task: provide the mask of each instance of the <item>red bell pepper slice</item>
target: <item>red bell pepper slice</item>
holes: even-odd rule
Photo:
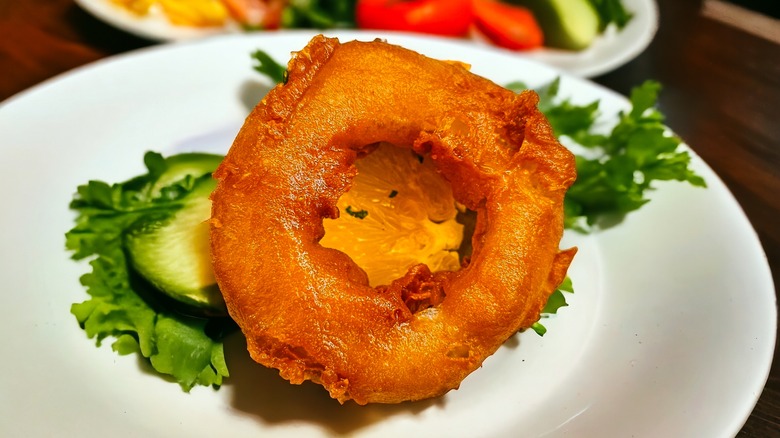
[[[477,29],[498,46],[514,50],[526,50],[542,46],[544,40],[542,30],[532,12],[528,9],[523,7],[501,3],[495,0],[473,0],[474,23]]]
[[[461,36],[466,35],[473,21],[472,0],[359,0],[356,6],[356,23],[359,28],[368,29],[376,29],[415,32],[446,36]]]

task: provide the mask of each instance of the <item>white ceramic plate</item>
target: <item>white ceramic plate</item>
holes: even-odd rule
[[[530,331],[513,338],[456,390],[439,399],[391,406],[341,406],[316,385],[290,386],[273,371],[250,362],[238,335],[227,342],[227,357],[232,376],[221,389],[195,388],[189,395],[152,373],[134,357],[119,357],[106,345],[96,349],[69,312],[69,306],[88,297],[77,280],[89,267],[72,261],[64,249],[64,234],[73,224],[67,207],[76,186],[90,179],[118,182],[143,171],[142,154],[148,149],[170,153],[192,150],[226,151],[249,109],[272,85],[252,71],[249,52],[260,47],[281,61],[306,44],[310,33],[247,36],[236,35],[146,50],[81,68],[14,97],[0,106],[0,173],[4,210],[0,218],[0,275],[5,282],[0,302],[1,341],[0,382],[0,436],[192,436],[263,436],[318,437],[344,434],[355,437],[435,436],[464,437],[542,436],[659,437],[725,437],[734,435],[750,413],[765,383],[772,357],[776,326],[775,293],[767,262],[752,227],[724,185],[702,161],[694,156],[694,168],[706,178],[709,189],[696,189],[683,184],[661,185],[645,208],[612,229],[588,236],[567,234],[565,243],[581,247],[570,273],[576,289],[568,307],[546,322],[549,332],[542,338]],[[520,79],[535,87],[556,77],[556,70],[504,53],[435,39],[396,35],[389,40],[438,58],[462,60],[471,64],[474,72],[504,83]],[[604,114],[611,115],[628,104],[624,98],[588,82],[565,75],[561,92],[585,103],[600,98]],[[374,38],[364,33],[338,33],[342,40]]]
[[[612,70],[628,62],[640,54],[651,42],[656,32],[658,24],[658,12],[655,0],[621,0],[627,10],[633,13],[634,17],[624,29],[618,32],[615,26],[611,27],[588,48],[578,52],[549,49],[542,49],[525,52],[512,52],[519,56],[527,57],[553,66],[574,75],[585,77],[592,77]],[[228,23],[224,27],[210,28],[197,28],[172,25],[161,13],[152,13],[146,17],[140,18],[114,5],[108,0],[75,0],[79,5],[96,17],[127,32],[146,38],[159,41],[174,41],[206,37],[218,34],[241,32],[240,27],[233,23]],[[488,44],[477,37],[476,44]]]

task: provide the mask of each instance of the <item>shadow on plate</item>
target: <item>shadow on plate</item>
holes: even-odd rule
[[[248,80],[242,83],[239,89],[239,98],[248,111],[249,113],[273,87],[273,85],[269,86],[267,82]]]
[[[239,332],[225,339],[225,351],[231,375],[224,386],[231,389],[232,398],[229,402],[236,409],[259,419],[264,423],[270,425],[298,422],[303,422],[321,426],[331,432],[339,435],[348,434],[392,416],[402,414],[410,414],[415,415],[435,406],[443,408],[445,404],[445,397],[416,402],[410,402],[391,405],[374,404],[360,406],[351,401],[343,405],[331,398],[323,387],[308,381],[301,385],[293,385],[279,376],[278,370],[267,368],[253,361],[246,350],[246,340]]]
[[[244,122],[244,117],[218,128],[208,131],[200,131],[198,126],[194,126],[192,130],[195,134],[181,139],[172,145],[169,152],[176,153],[203,152],[221,154],[226,154],[229,150]],[[238,89],[238,100],[246,110],[245,115],[248,115],[257,104],[273,88],[265,82],[247,80]]]

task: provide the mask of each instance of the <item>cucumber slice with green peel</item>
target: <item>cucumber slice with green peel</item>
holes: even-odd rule
[[[211,202],[209,197],[217,183],[210,175],[223,157],[197,154],[186,154],[172,157],[165,164],[170,164],[155,184],[156,190],[160,190],[189,176],[198,178],[193,182],[192,190],[179,200],[181,207],[173,213],[164,213],[160,215],[147,215],[132,226],[125,234],[125,246],[133,269],[161,292],[178,302],[185,304],[188,310],[207,316],[226,315],[226,308],[212,271],[209,243],[209,220],[211,213]]]
[[[159,194],[163,188],[183,179],[189,176],[197,178],[207,174],[211,174],[223,160],[225,156],[203,153],[186,153],[182,154],[174,155],[164,159],[165,170],[159,176],[152,187],[153,196]]]
[[[589,46],[598,35],[600,28],[600,21],[598,13],[589,0],[514,0],[513,3],[529,8],[533,13],[542,29],[544,36],[544,42],[545,46],[571,50],[581,50]]]

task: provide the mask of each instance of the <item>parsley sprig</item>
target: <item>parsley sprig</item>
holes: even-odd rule
[[[569,98],[559,98],[560,82],[559,78],[536,90],[540,98],[539,109],[547,116],[557,137],[568,143],[573,143],[582,148],[584,153],[576,156],[577,179],[565,196],[565,227],[587,233],[607,218],[620,218],[640,208],[649,201],[648,192],[653,190],[653,182],[673,180],[685,182],[698,187],[706,187],[706,181],[690,169],[691,155],[682,146],[682,141],[664,125],[664,117],[656,107],[661,85],[654,81],[648,81],[633,89],[630,96],[631,110],[619,112],[617,122],[606,135],[598,129],[599,101],[581,105],[573,103]],[[561,291],[574,292],[568,279],[550,298],[542,314],[543,318],[555,313],[567,303]],[[516,82],[506,87],[519,92],[527,88],[523,83]],[[546,332],[546,328],[539,321],[532,327],[540,336]]]
[[[649,202],[648,192],[653,191],[653,182],[673,180],[685,182],[698,187],[706,187],[705,181],[690,168],[691,158],[690,153],[682,147],[682,141],[664,125],[664,117],[657,108],[658,95],[661,89],[660,83],[648,81],[633,89],[630,96],[631,109],[618,113],[618,121],[606,135],[598,130],[597,121],[600,115],[598,101],[583,105],[574,104],[570,99],[559,99],[560,80],[557,79],[537,90],[540,97],[539,108],[548,118],[557,136],[567,143],[574,143],[583,149],[583,153],[576,157],[578,178],[566,194],[565,205],[566,228],[587,232],[603,218],[623,216],[638,209]],[[516,90],[525,88],[521,83],[513,83],[507,87]]]

